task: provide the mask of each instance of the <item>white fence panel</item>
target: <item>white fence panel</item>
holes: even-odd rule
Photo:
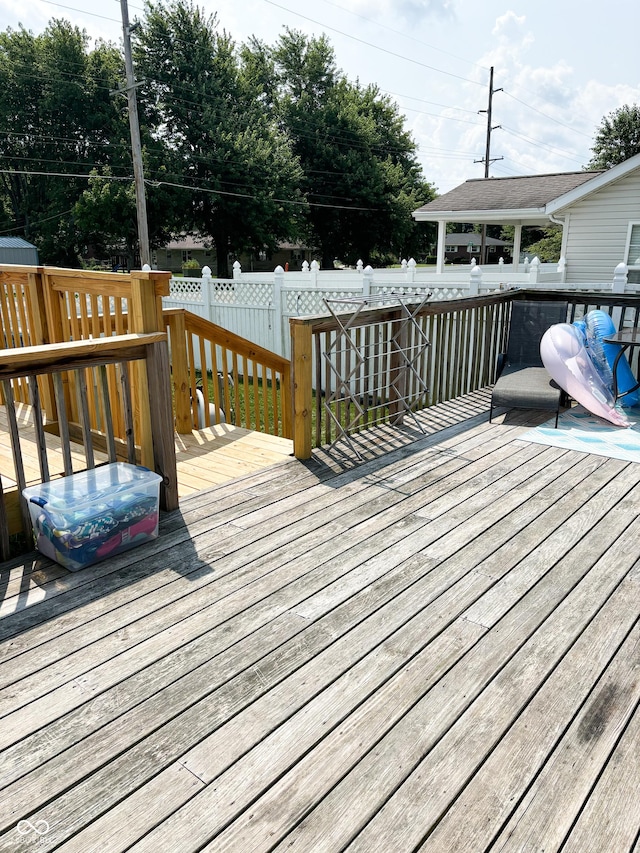
[[[421,296],[429,290],[433,301],[440,301],[518,287],[546,289],[595,290],[614,292],[636,291],[627,281],[627,267],[621,263],[616,269],[612,281],[565,284],[563,280],[565,265],[540,264],[535,257],[532,262],[525,261],[515,272],[513,265],[498,265],[486,271],[475,265],[448,269],[440,275],[431,270],[418,270],[414,261],[403,262],[402,268],[377,270],[359,264],[356,270],[320,270],[316,262],[303,265],[303,271],[284,272],[281,266],[272,273],[243,273],[236,261],[233,279],[213,279],[207,267],[203,269],[203,279],[171,279],[170,296],[163,299],[163,306],[185,308],[267,349],[290,358],[289,317],[326,314],[324,298],[333,299],[400,294]]]

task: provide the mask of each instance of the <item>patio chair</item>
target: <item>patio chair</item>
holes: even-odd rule
[[[543,365],[540,353],[540,341],[546,330],[553,325],[567,321],[567,302],[546,302],[514,301],[512,305],[507,351],[499,356],[497,378],[492,392],[489,421],[491,422],[494,408],[499,407],[556,411],[555,425],[557,429],[560,406],[565,400],[565,393],[551,378]]]

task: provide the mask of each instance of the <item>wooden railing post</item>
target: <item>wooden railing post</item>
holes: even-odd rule
[[[32,344],[41,345],[51,343],[52,339],[49,332],[43,276],[40,268],[34,268],[28,275],[28,289],[31,314],[30,320],[32,324]],[[41,377],[41,392],[43,408],[49,423],[57,420],[57,411],[53,386],[53,379],[49,376]]]
[[[169,355],[167,341],[150,344],[147,348],[147,360],[149,387],[150,417],[153,440],[153,454],[154,460],[153,469],[163,477],[160,489],[160,505],[163,510],[169,511],[178,508],[178,492],[176,458],[173,425],[173,415],[171,401]]]
[[[181,310],[167,316],[167,322],[169,329],[171,356],[171,368],[174,396],[175,418],[176,431],[180,434],[190,434],[193,428],[186,340],[185,311]]]
[[[290,318],[291,336],[292,393],[293,403],[293,416],[294,420],[293,429],[294,454],[297,459],[309,459],[312,454],[312,426],[311,422],[312,408],[312,333],[310,325],[299,321],[295,318]]]
[[[49,343],[60,343],[68,341],[68,336],[65,332],[65,326],[63,316],[64,293],[53,289],[50,278],[45,268],[40,275],[40,279],[46,314]],[[68,375],[64,373],[61,377],[65,407],[70,420],[77,420],[77,404],[76,395],[72,394]]]
[[[292,399],[292,373],[290,363],[283,369],[281,387],[283,435],[284,438],[291,439],[293,435],[292,426],[292,416],[293,412]]]
[[[131,272],[131,292],[129,326],[129,331],[133,333],[142,333],[163,331],[162,316],[158,317],[158,309],[154,283],[147,272],[139,273]],[[134,394],[134,417],[137,427],[136,432],[140,437],[141,465],[154,470],[154,457],[152,427],[151,420],[148,370],[146,362],[137,362],[134,366],[133,374]]]

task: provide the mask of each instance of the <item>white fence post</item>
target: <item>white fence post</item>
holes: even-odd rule
[[[363,270],[362,285],[362,293],[363,297],[369,297],[371,294],[371,288],[373,277],[373,268],[369,265]]]
[[[612,293],[624,293],[628,282],[628,267],[623,261],[615,267],[612,285]]]
[[[417,264],[414,258],[410,258],[406,266],[407,282],[412,284],[415,283],[416,273],[416,268]]]
[[[315,259],[311,261],[310,269],[311,279],[311,283],[313,287],[318,287],[318,275],[320,268],[319,262]]]
[[[283,309],[283,293],[282,286],[284,282],[284,268],[279,264],[274,271],[273,294],[274,322],[273,324],[275,340],[275,330],[278,330],[280,335],[279,350],[274,346],[275,350],[283,354],[289,351],[288,344],[289,324],[285,320]]]
[[[539,281],[540,265],[540,259],[535,255],[531,262],[529,269],[529,284],[532,285],[537,286]]]
[[[482,281],[482,268],[476,264],[471,269],[469,279],[469,296],[477,296],[479,293]]]
[[[626,288],[628,281],[628,267],[623,261],[615,267],[612,285],[612,293],[625,293]],[[616,329],[621,331],[622,309],[618,307],[613,309],[612,314],[612,319]]]
[[[203,266],[201,273],[201,292],[205,315],[205,319],[214,322],[213,298],[212,279],[210,266]]]
[[[566,270],[567,264],[565,256],[561,256],[558,263],[557,268],[557,273],[560,274],[561,279],[560,279],[563,284],[566,280]]]
[[[242,270],[240,262],[236,260],[233,265],[233,280],[240,280],[242,275]]]

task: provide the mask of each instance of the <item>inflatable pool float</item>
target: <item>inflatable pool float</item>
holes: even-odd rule
[[[612,372],[616,358],[621,350],[621,346],[617,344],[605,343],[604,339],[616,334],[617,330],[611,316],[598,308],[587,313],[584,320],[589,353],[600,373],[607,369],[611,375],[611,387],[613,391],[613,377]],[[631,407],[637,405],[640,401],[640,396],[637,390],[627,393],[630,389],[635,387],[637,383],[627,359],[623,353],[618,362],[616,373],[618,395],[624,394],[619,401],[623,407]]]
[[[583,335],[574,325],[562,323],[550,327],[543,335],[540,346],[540,352],[543,363],[548,372],[558,385],[589,411],[617,426],[626,427],[630,425],[625,416],[616,409],[612,391],[603,381],[587,351]]]

